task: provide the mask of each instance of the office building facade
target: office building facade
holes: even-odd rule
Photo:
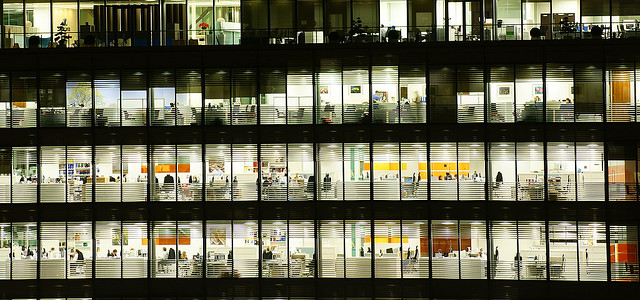
[[[624,1],[553,1],[310,2],[246,1],[231,3],[3,3],[3,41],[24,48],[42,48],[56,37],[56,18],[66,14],[70,49],[2,49],[0,65],[0,297],[8,299],[121,299],[125,298],[272,299],[602,299],[635,296],[640,288],[638,245],[639,102],[640,42],[633,38],[636,3]],[[237,27],[237,43],[209,42],[225,26]],[[534,40],[527,36],[533,26],[547,33]],[[398,44],[388,37],[389,30],[399,31]],[[214,15],[226,20],[205,22]],[[597,24],[603,35],[591,34]],[[107,27],[115,21],[126,27]],[[328,36],[345,35],[337,42]]]

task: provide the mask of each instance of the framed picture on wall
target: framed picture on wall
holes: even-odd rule
[[[319,93],[322,94],[328,94],[328,86],[319,86]]]
[[[534,94],[539,95],[543,94],[543,87],[541,86],[534,86]]]
[[[360,94],[361,92],[361,86],[350,86],[350,93],[355,94]]]
[[[498,94],[501,96],[506,96],[510,95],[510,87],[506,86],[502,86],[498,87]]]

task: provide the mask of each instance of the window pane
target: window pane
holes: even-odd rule
[[[148,184],[147,167],[147,147],[138,145],[126,145],[122,147],[122,174],[124,179],[122,185],[122,191],[123,197],[122,201],[126,202],[133,201],[147,201],[147,188]]]
[[[314,277],[316,265],[316,251],[315,246],[314,221],[303,221],[291,220],[289,223],[289,253],[291,253],[289,259],[289,278],[310,278]]]
[[[405,236],[400,231],[400,222],[387,220],[375,220],[374,241],[377,254],[374,261],[375,274],[375,278],[401,278],[400,267],[404,253],[404,249],[401,248],[402,243],[404,243]]]
[[[231,146],[223,144],[218,145],[214,144],[206,145],[205,167],[207,170],[206,201],[231,201],[231,185],[233,185],[235,196],[240,192],[237,188],[238,183],[237,174],[231,174],[232,167],[231,158]],[[231,175],[232,177],[233,175],[232,182],[227,182],[224,178]]]
[[[346,262],[345,268],[347,278],[369,278],[372,276],[371,271],[372,248],[371,241],[371,226],[369,221],[345,221],[345,242]]]
[[[575,175],[576,171],[575,156],[575,147],[573,143],[557,143],[555,142],[547,144],[548,196],[548,201],[560,201],[564,200],[569,201],[576,201],[576,184]]]
[[[456,143],[430,143],[430,154],[431,200],[457,201],[458,197],[457,192],[457,177],[458,171]]]
[[[344,144],[343,157],[345,188],[345,200],[370,200],[370,180],[371,172],[370,167],[369,144]],[[323,178],[323,183],[330,182],[330,179]]]
[[[374,189],[374,200],[399,201],[400,193],[400,176],[408,176],[402,173],[403,166],[400,162],[400,149],[398,143],[373,143],[373,171],[372,175],[374,179],[373,187]]]
[[[147,262],[149,258],[147,226],[147,223],[143,222],[124,222],[122,226],[123,248],[122,254],[123,258],[122,266],[123,270],[123,278],[146,278],[148,273]]]
[[[177,162],[178,194],[178,201],[202,201],[202,186],[201,181],[203,177],[202,168],[203,163],[202,156],[202,150],[200,145],[178,145],[177,150]],[[229,182],[231,179],[227,176],[225,181]]]
[[[135,178],[131,179],[127,177],[122,177],[123,179],[118,182],[114,181],[111,181],[111,178],[120,178],[122,168],[121,159],[120,146],[95,146],[95,157],[96,169],[95,184],[96,202],[120,202],[123,195],[121,193],[122,184],[126,181],[131,181],[135,182]],[[91,181],[86,185],[90,189],[91,185]]]
[[[96,240],[96,278],[121,278],[122,274],[122,265],[123,247],[122,243],[123,237],[120,222],[109,222],[97,221],[96,226],[95,238]]]
[[[481,175],[485,169],[484,143],[458,143],[458,161],[459,195],[459,201],[483,201],[485,193],[485,183],[482,179]]]
[[[318,167],[318,172],[317,177],[318,187],[316,190],[317,196],[319,200],[336,200],[340,201],[344,199],[344,190],[343,167],[340,163],[343,159],[343,153],[342,144],[318,144],[318,159],[317,163]]]
[[[14,178],[11,188],[12,203],[32,203],[37,201],[38,168],[37,165],[38,160],[37,155],[38,153],[35,147],[12,147],[12,163],[13,167],[12,174]]]
[[[577,256],[578,251],[577,246],[577,227],[575,222],[549,222],[549,247],[550,251],[549,256],[549,272],[551,280],[578,281]]]
[[[71,172],[70,177],[73,177],[73,172],[75,172],[75,164],[67,164],[65,148],[64,146],[48,146],[40,148],[41,154],[40,161],[43,180],[40,191],[40,202],[66,202],[66,189],[65,189],[68,178],[67,174]]]
[[[607,259],[606,228],[604,222],[579,222],[578,227],[579,268],[580,272],[579,277],[580,281],[607,281]]]
[[[178,251],[176,255],[178,256],[178,278],[202,278],[203,274],[202,256],[203,254],[203,244],[202,223],[199,221],[183,221],[178,223]]]
[[[451,279],[458,279],[460,275],[459,249],[459,240],[458,221],[446,221],[434,220],[431,225],[432,251],[434,258],[432,262],[432,278]]]
[[[152,277],[176,278],[177,272],[177,264],[178,254],[177,250],[178,236],[175,222],[166,222],[154,221],[153,224],[152,256]]]
[[[324,278],[344,278],[346,270],[345,267],[345,246],[343,221],[320,221],[319,235],[320,252],[319,277]]]
[[[427,200],[428,194],[428,180],[427,145],[424,143],[401,143],[401,164],[403,168],[403,172],[401,186],[401,194],[402,200]]]
[[[260,237],[258,231],[258,226],[256,221],[244,221],[234,220],[233,225],[233,267],[234,277],[245,277],[254,278],[258,277],[259,273],[258,263],[259,257],[262,257],[259,241]]]
[[[207,278],[233,278],[233,269],[232,234],[231,221],[208,221],[207,224],[205,244],[207,252],[206,256],[207,260],[206,275]]]
[[[638,268],[638,228],[634,225],[609,225],[610,238],[609,251],[611,266],[611,281],[638,281],[638,275],[636,271]]]
[[[543,143],[516,143],[516,153],[517,161],[516,163],[518,192],[518,201],[544,201],[544,170],[545,166],[544,162]]]

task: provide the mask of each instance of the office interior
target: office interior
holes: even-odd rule
[[[637,201],[636,178],[638,147],[630,144],[611,142],[480,142],[376,143],[211,144],[151,145],[5,147],[0,150],[0,164],[5,171],[0,175],[1,203],[188,201],[258,201],[351,201],[355,200],[396,201],[428,200],[441,201],[605,201]]]
[[[420,2],[383,0],[354,2],[332,1],[324,4],[317,1],[280,1],[276,2],[228,0],[218,2],[197,0],[167,3],[155,1],[136,1],[125,4],[118,2],[65,1],[52,3],[43,1],[18,2],[9,0],[3,4],[2,48],[106,47],[227,45],[248,44],[291,44],[348,42],[451,41],[558,39],[592,38],[592,28],[600,26],[602,38],[638,38],[640,12],[632,0],[616,0],[608,2],[588,0],[548,0],[544,1],[512,0],[461,1],[435,0]],[[531,34],[533,28],[539,29],[537,33]]]
[[[1,258],[0,276],[5,279],[145,278],[256,278],[358,278],[488,279],[516,280],[601,281],[638,281],[638,225],[624,224],[610,224],[599,221],[429,220],[237,220],[192,220],[188,221],[150,221],[42,222],[38,225],[26,223],[4,223],[0,226]]]
[[[405,124],[434,122],[479,123],[553,122],[633,122],[637,121],[636,68],[633,63],[583,64],[560,64],[492,65],[486,67],[475,65],[428,66],[407,66],[403,65],[350,67],[346,64],[336,69],[340,61],[328,60],[320,63],[316,73],[307,67],[280,69],[234,69],[125,71],[61,72],[5,72],[0,75],[0,127],[5,128],[56,127],[92,127],[234,125],[271,124]]]

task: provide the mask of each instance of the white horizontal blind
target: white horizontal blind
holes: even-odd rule
[[[112,182],[109,178],[123,178],[122,169],[120,146],[95,146],[95,157],[94,159],[96,164],[95,168],[96,172],[95,177],[95,183],[91,184],[95,186],[96,202],[121,202],[122,192],[121,190],[123,181],[117,182]],[[87,186],[92,186],[89,182]],[[131,180],[131,178],[126,179]]]
[[[150,251],[149,247],[147,229],[147,223],[143,222],[123,222],[122,227],[122,238],[127,237],[128,241],[123,241],[122,260],[122,278],[146,278],[148,275],[148,266],[147,262],[150,256],[149,255]]]
[[[456,143],[430,143],[430,154],[431,186],[431,200],[457,201],[458,197],[457,177],[458,167],[458,161],[457,156]]]
[[[319,244],[321,248],[319,251],[320,255],[319,256],[320,261],[319,266],[319,277],[324,278],[345,278],[345,263],[344,232],[343,221],[337,220],[324,220],[319,222]]]
[[[122,202],[134,202],[147,201],[148,178],[147,147],[142,145],[126,145],[122,147],[122,176],[127,179],[122,184]]]
[[[238,188],[238,176],[243,177],[244,165],[240,164],[241,169],[236,171],[232,169],[231,156],[231,145],[227,144],[210,144],[206,145],[205,162],[206,182],[205,186],[206,192],[206,201],[232,201],[232,195],[239,196],[240,191]],[[229,183],[224,179],[227,175],[231,178]],[[235,174],[237,172],[242,174]]]
[[[258,201],[258,191],[261,185],[261,180],[258,167],[258,158],[256,145],[242,144],[234,144],[232,150],[232,163],[234,180],[232,180],[233,190],[233,201]],[[237,178],[237,182],[233,181]]]

